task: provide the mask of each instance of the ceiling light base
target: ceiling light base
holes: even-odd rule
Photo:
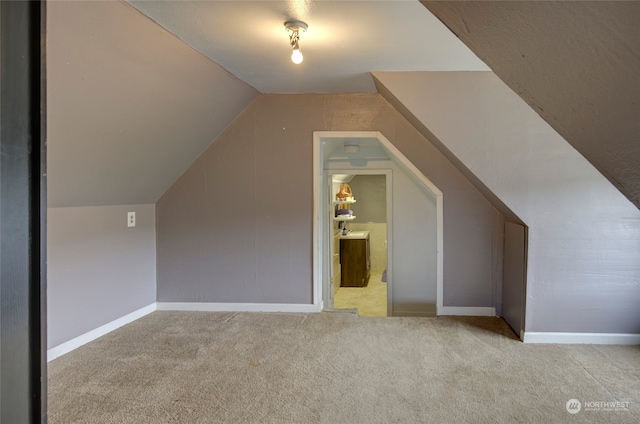
[[[358,153],[359,149],[359,145],[355,142],[352,141],[348,141],[344,143],[344,149],[345,153],[352,154]]]
[[[293,32],[295,31],[302,32],[306,32],[308,28],[308,26],[305,22],[297,20],[289,20],[284,23],[285,28],[289,31]]]

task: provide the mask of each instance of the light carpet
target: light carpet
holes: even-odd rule
[[[135,321],[49,363],[49,424],[94,423],[497,423],[640,423],[640,346],[566,345],[534,345],[521,343],[502,319],[461,317],[415,318],[366,318],[344,313],[298,314],[174,312],[158,311]],[[574,415],[567,412],[566,403],[571,399],[579,400],[582,409]],[[615,410],[608,410],[595,402],[620,402]]]

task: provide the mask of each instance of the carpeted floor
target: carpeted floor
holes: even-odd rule
[[[496,423],[640,423],[640,346],[559,345],[533,345],[520,343],[502,319],[449,317],[429,318],[365,318],[343,313],[297,314],[155,312],[49,363],[49,424],[94,423]],[[574,415],[567,412],[566,403],[571,399],[580,400],[581,410]],[[615,406],[596,403],[618,401]]]

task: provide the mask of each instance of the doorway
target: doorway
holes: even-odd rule
[[[391,170],[360,170],[356,172],[352,171],[328,171],[326,176],[329,204],[327,221],[332,224],[327,225],[329,243],[330,271],[329,297],[326,308],[356,310],[359,316],[378,317],[387,317],[391,308],[391,286],[390,282],[388,241],[392,230],[391,221],[386,218],[391,214]],[[352,195],[342,203],[339,192],[345,187]]]
[[[335,212],[332,203],[329,174],[389,174],[386,187],[387,205],[387,316],[436,316],[442,308],[443,234],[443,193],[430,181],[392,144],[379,132],[330,132],[316,131],[314,135],[313,183],[314,189],[313,256],[313,303],[321,310],[333,307],[335,291],[331,284],[333,254],[332,240],[329,236],[334,225],[331,218]]]

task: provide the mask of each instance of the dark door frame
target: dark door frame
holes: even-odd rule
[[[45,1],[0,1],[0,422],[5,423],[42,423],[46,422],[46,230],[46,163],[45,140],[46,129],[45,68]]]

